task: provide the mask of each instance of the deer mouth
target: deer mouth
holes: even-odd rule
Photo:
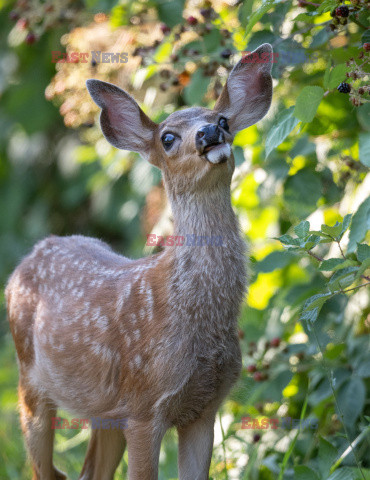
[[[213,143],[204,147],[203,153],[207,153],[211,150],[219,146],[224,144],[224,142],[220,143],[222,142],[216,142],[214,143]]]
[[[203,155],[204,155],[207,161],[213,164],[217,164],[226,163],[230,157],[231,153],[231,148],[229,144],[224,142],[217,142],[206,146],[203,151]]]

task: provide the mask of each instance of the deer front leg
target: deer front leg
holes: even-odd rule
[[[186,427],[178,428],[179,446],[178,464],[179,476],[179,480],[208,480],[209,476],[209,470],[211,461],[214,437],[214,425],[216,412],[214,408],[206,410],[200,418]]]
[[[163,423],[151,421],[146,422],[129,420],[128,426],[125,430],[125,435],[127,443],[128,457],[128,480],[158,480],[158,468],[160,449],[162,439],[167,428]]]

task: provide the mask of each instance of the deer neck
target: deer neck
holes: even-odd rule
[[[245,264],[246,260],[245,252],[246,246],[239,234],[239,225],[231,205],[229,185],[204,193],[196,193],[186,194],[170,198],[174,220],[174,235],[185,237],[185,245],[173,248],[169,247],[173,258],[172,290],[179,318],[194,318],[206,323],[208,328],[211,320],[215,325],[236,325],[236,320],[245,290],[246,276]],[[203,236],[209,239],[221,238],[221,245],[209,245],[187,244],[187,235],[196,235],[196,240]],[[189,298],[193,299],[189,305]]]
[[[224,236],[223,241],[230,241],[236,234],[238,237],[238,223],[231,206],[230,193],[230,187],[225,185],[220,188],[202,193],[187,193],[178,195],[174,198],[169,195],[174,219],[174,234],[180,236],[192,235],[212,237],[213,236]]]

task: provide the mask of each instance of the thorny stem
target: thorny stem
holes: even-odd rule
[[[323,262],[324,259],[320,257],[315,254],[310,250],[308,250],[307,253],[318,261],[321,262]]]
[[[337,293],[345,293],[350,291],[355,290],[364,286],[369,285],[370,285],[370,280],[369,282],[363,283],[357,286],[349,288],[350,289],[340,290],[336,292],[333,292],[333,295]]]
[[[337,241],[339,249],[340,249],[341,254],[344,259],[346,259],[346,258],[343,252],[342,248],[340,244],[340,241]]]
[[[310,1],[303,0],[299,0],[299,4],[300,6],[305,5],[307,5],[315,7],[320,7],[320,4],[310,2]]]

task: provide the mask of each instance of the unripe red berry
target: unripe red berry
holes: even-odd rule
[[[363,49],[366,51],[370,51],[370,42],[365,43],[363,45]]]
[[[27,34],[25,41],[28,45],[31,45],[35,43],[37,39],[35,35],[31,32]]]
[[[253,378],[256,382],[260,382],[264,380],[264,375],[260,372],[255,372],[253,376]]]
[[[256,365],[252,364],[253,365],[248,365],[247,368],[247,370],[249,373],[253,373],[257,371],[257,369]]]
[[[187,18],[187,22],[188,24],[193,26],[197,24],[198,22],[197,18],[193,17],[195,16],[190,16]]]
[[[162,23],[160,27],[163,34],[166,35],[169,33],[170,33],[171,29],[169,26],[163,23]]]
[[[270,342],[270,346],[273,347],[279,347],[281,341],[279,337],[277,337],[273,338]]]
[[[24,30],[28,27],[28,23],[27,19],[21,18],[17,21],[17,28],[22,29],[20,30]]]

